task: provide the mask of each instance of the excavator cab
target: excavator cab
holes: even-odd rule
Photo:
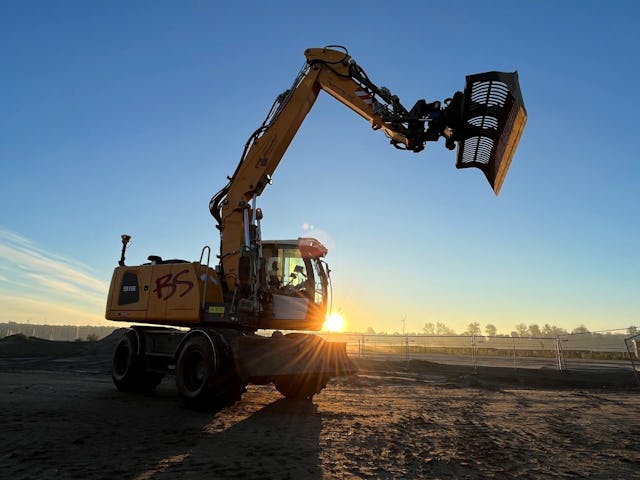
[[[268,268],[265,281],[272,300],[271,313],[261,327],[266,329],[299,330],[320,330],[325,320],[329,295],[329,269],[323,258],[327,253],[327,249],[318,240],[311,238],[300,238],[296,240],[262,241],[263,258]]]

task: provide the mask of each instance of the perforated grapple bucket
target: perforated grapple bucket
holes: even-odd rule
[[[497,196],[498,195],[521,137],[527,118],[518,80],[517,72],[510,73],[502,72],[487,72],[481,74],[466,76],[462,117],[463,121],[462,132],[457,133],[458,149],[456,168],[476,167],[483,171]]]

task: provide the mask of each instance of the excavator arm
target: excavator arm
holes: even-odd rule
[[[527,117],[519,87],[517,73],[490,72],[467,77],[465,92],[457,92],[444,102],[419,100],[408,110],[388,88],[376,86],[343,47],[310,48],[305,51],[306,62],[292,86],[277,98],[263,123],[249,138],[237,168],[225,187],[211,199],[210,209],[221,235],[220,255],[223,278],[231,291],[242,284],[255,289],[246,296],[256,295],[255,283],[249,279],[257,277],[257,264],[248,260],[259,236],[260,210],[255,208],[255,201],[265,188],[300,126],[313,106],[320,92],[325,91],[368,121],[373,129],[383,131],[395,148],[416,152],[423,150],[426,143],[444,137],[446,148],[458,148],[457,168],[475,167],[482,169],[497,196],[501,187],[520,139]]]

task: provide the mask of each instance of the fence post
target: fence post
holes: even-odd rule
[[[472,361],[474,372],[478,371],[477,370],[477,363],[476,350],[476,346],[475,335],[472,335],[472,339],[471,337],[472,343]]]
[[[630,337],[624,340],[632,367],[636,379],[640,384],[640,376],[638,375],[638,371],[635,363],[633,357],[630,347],[629,343],[632,343],[635,351],[635,356],[638,357],[638,350],[636,338]],[[634,335],[637,337],[639,335]]]
[[[405,359],[408,363],[409,359],[409,336],[407,335],[405,335]]]
[[[513,355],[514,365],[514,369],[517,375],[517,370],[516,351],[516,344],[515,337],[512,337],[513,347]]]
[[[561,348],[559,336],[557,334],[556,337],[556,348],[557,366],[559,371],[563,371],[564,370],[563,365],[563,361]]]

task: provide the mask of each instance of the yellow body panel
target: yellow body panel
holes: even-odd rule
[[[179,326],[189,326],[202,322],[202,307],[206,281],[206,303],[223,303],[222,289],[215,270],[195,262],[191,263],[174,263],[152,264],[137,266],[119,266],[114,270],[107,303],[106,318],[110,320],[141,323],[164,324]]]

